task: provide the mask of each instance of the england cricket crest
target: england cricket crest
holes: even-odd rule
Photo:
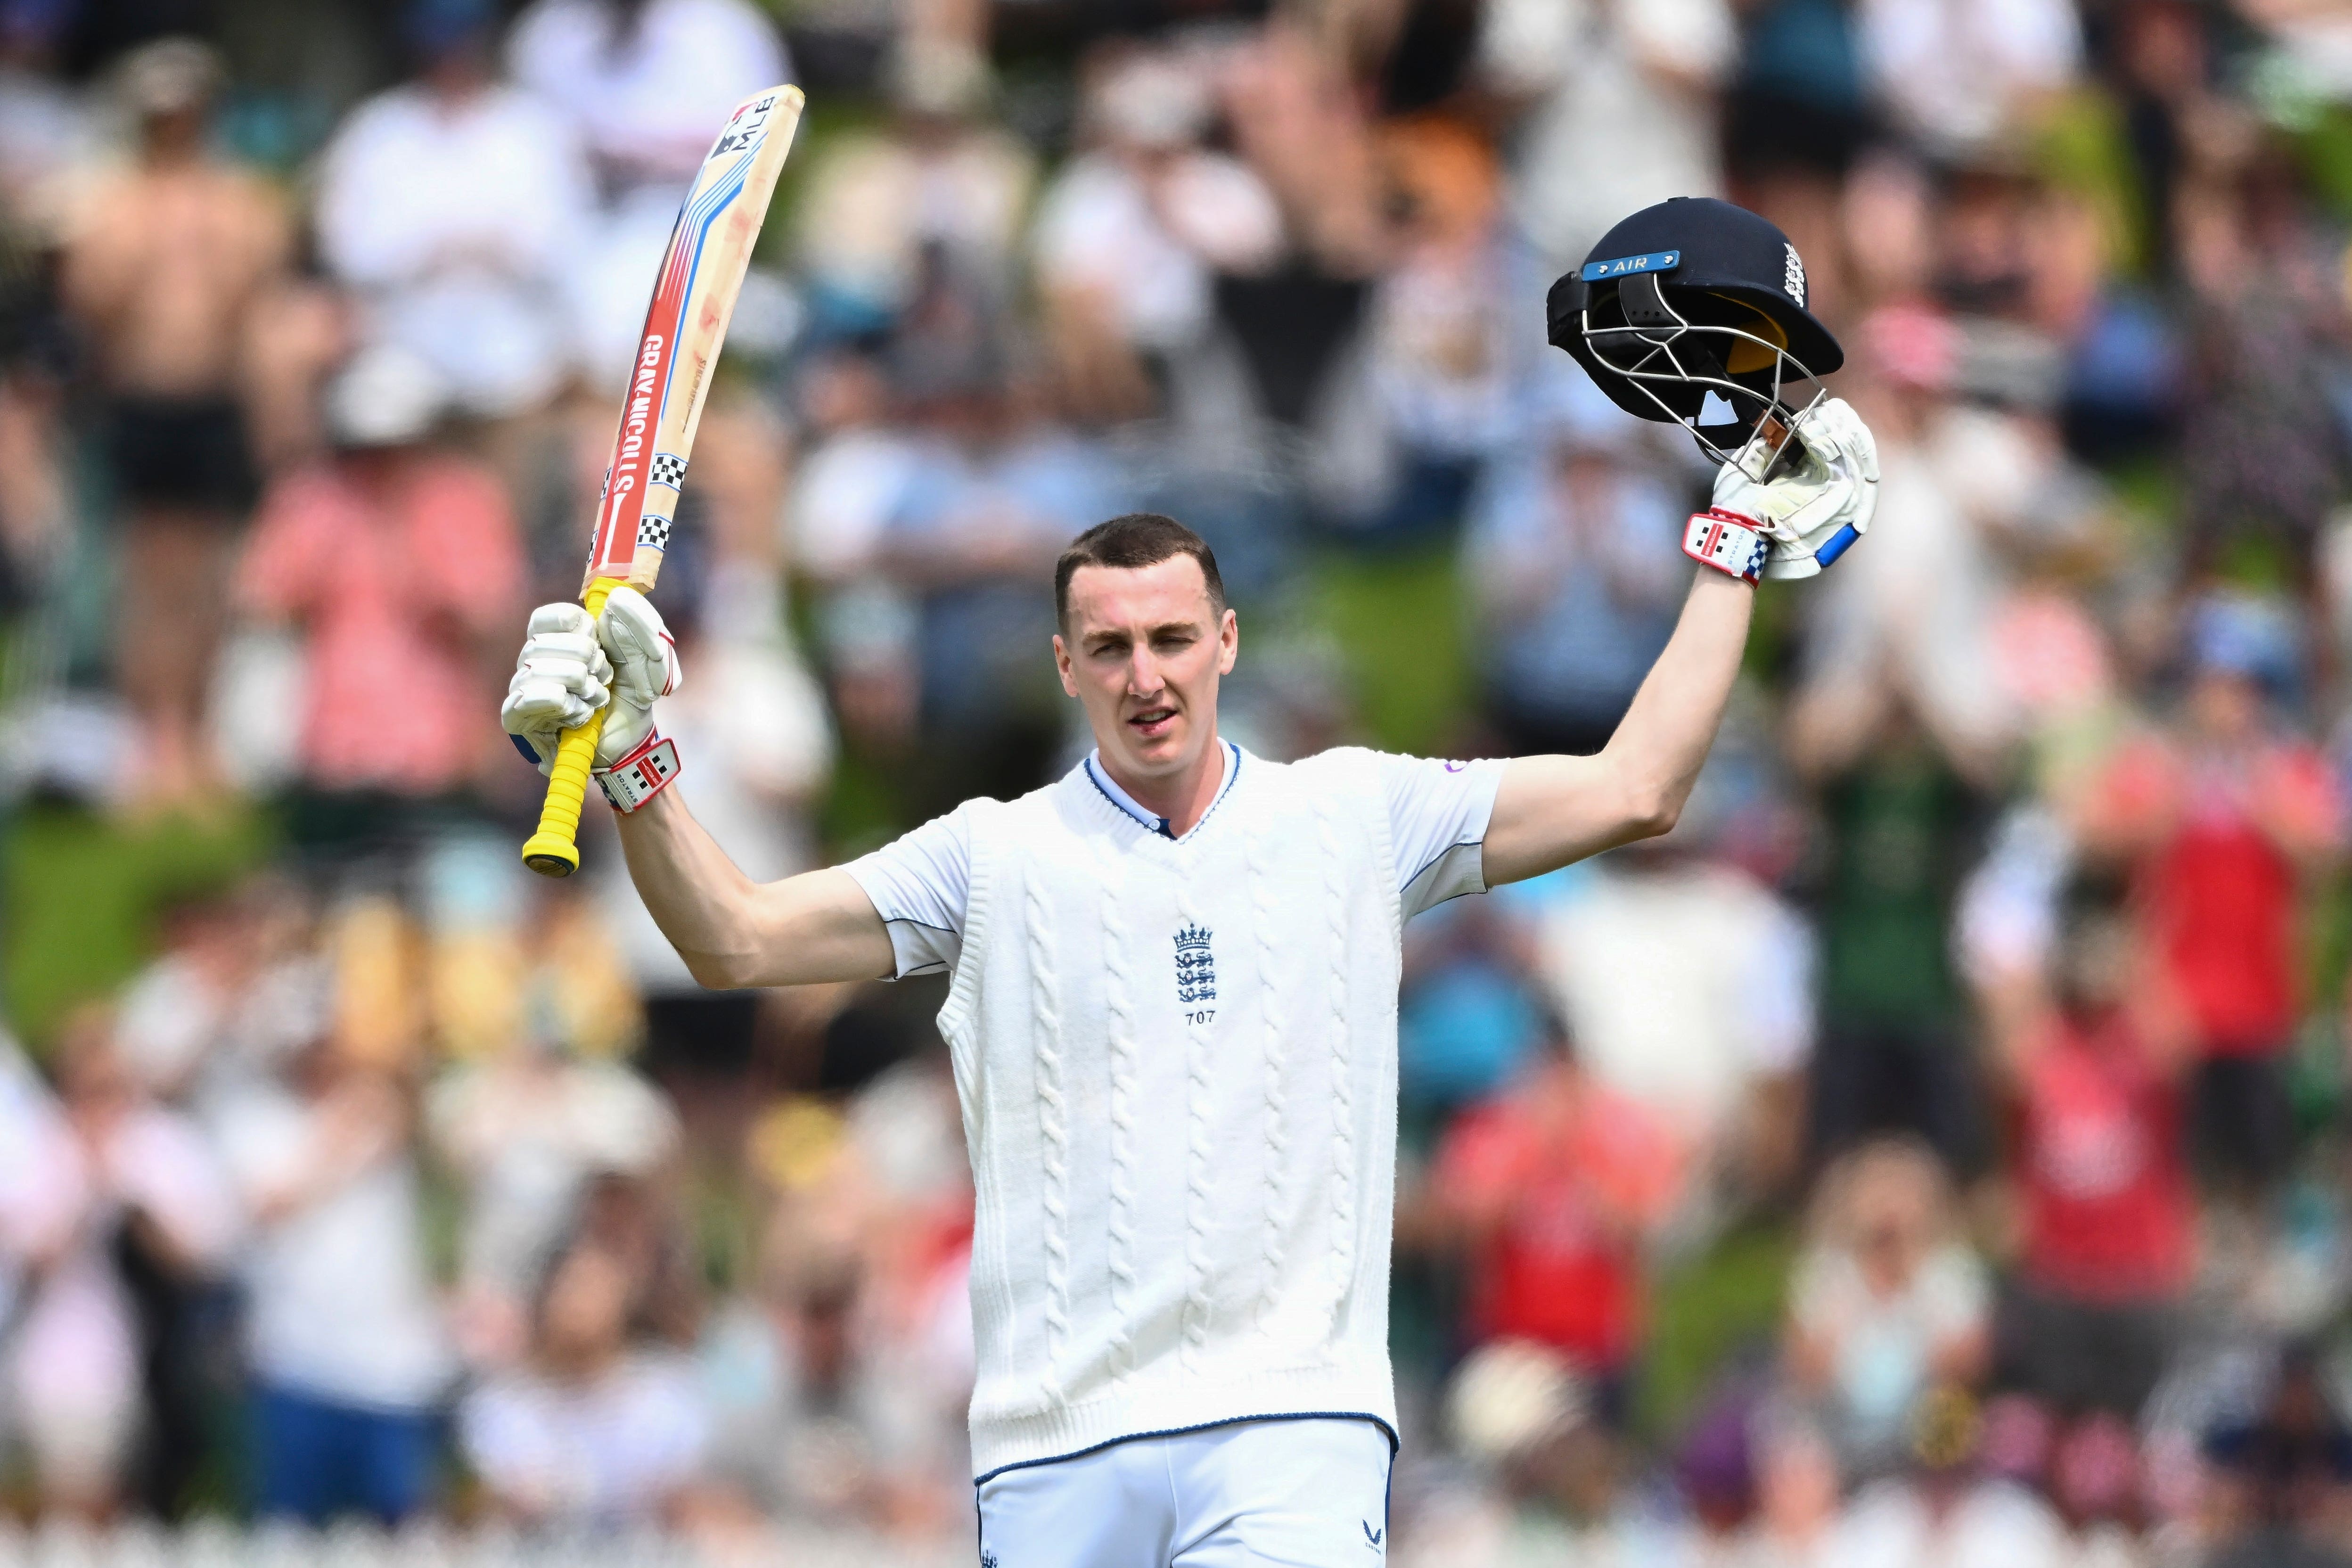
[[[1196,924],[1188,924],[1174,934],[1177,991],[1180,1002],[1189,1005],[1216,999],[1214,958],[1211,944],[1213,932]]]

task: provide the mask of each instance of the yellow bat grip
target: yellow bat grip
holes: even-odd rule
[[[570,876],[580,865],[576,837],[605,710],[600,709],[583,724],[562,734],[551,772],[538,829],[523,845],[521,854],[525,865],[537,873],[558,878]],[[599,616],[610,591],[619,580],[600,577],[587,588],[583,602],[592,619]]]

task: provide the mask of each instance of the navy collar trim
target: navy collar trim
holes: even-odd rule
[[[1175,842],[1182,842],[1171,831],[1171,819],[1149,811],[1112,779],[1099,763],[1099,749],[1088,754],[1082,764],[1088,779],[1105,798],[1134,821],[1154,834]],[[1227,767],[1218,793],[1198,824],[1182,837],[1188,838],[1198,833],[1232,791],[1241,771],[1242,753],[1238,746],[1229,740],[1221,740],[1227,752]]]

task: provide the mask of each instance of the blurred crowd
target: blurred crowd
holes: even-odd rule
[[[845,858],[975,794],[1013,795],[1067,767],[1086,743],[1050,675],[1048,567],[1072,533],[1118,510],[1172,511],[1215,546],[1245,635],[1226,727],[1270,756],[1358,739],[1457,755],[1598,749],[1667,637],[1689,576],[1677,530],[1710,478],[1690,444],[1617,413],[1540,334],[1542,292],[1626,212],[1673,195],[1723,194],[1788,230],[1884,460],[1875,530],[1822,580],[1765,589],[1748,673],[1691,808],[1670,837],[1424,916],[1406,933],[1395,1339],[1404,1428],[1391,1529],[1400,1564],[2063,1565],[2352,1563],[2352,7],[2334,0],[0,0],[0,1561],[301,1554],[309,1528],[366,1557],[961,1562],[969,1548],[969,1184],[931,984],[703,994],[640,910],[597,821],[576,882],[539,882],[514,856],[541,787],[493,717],[529,605],[571,595],[652,269],[710,135],[740,97],[797,79],[812,100],[706,414],[659,597],[688,676],[664,710],[696,814],[761,878]]]

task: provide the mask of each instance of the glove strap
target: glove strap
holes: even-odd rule
[[[677,778],[680,766],[674,742],[663,738],[652,731],[632,751],[607,768],[595,770],[593,774],[613,808],[623,815],[633,814]]]
[[[1759,581],[1769,553],[1769,542],[1758,521],[1715,507],[1690,516],[1682,544],[1683,552],[1695,561],[1752,584]]]

